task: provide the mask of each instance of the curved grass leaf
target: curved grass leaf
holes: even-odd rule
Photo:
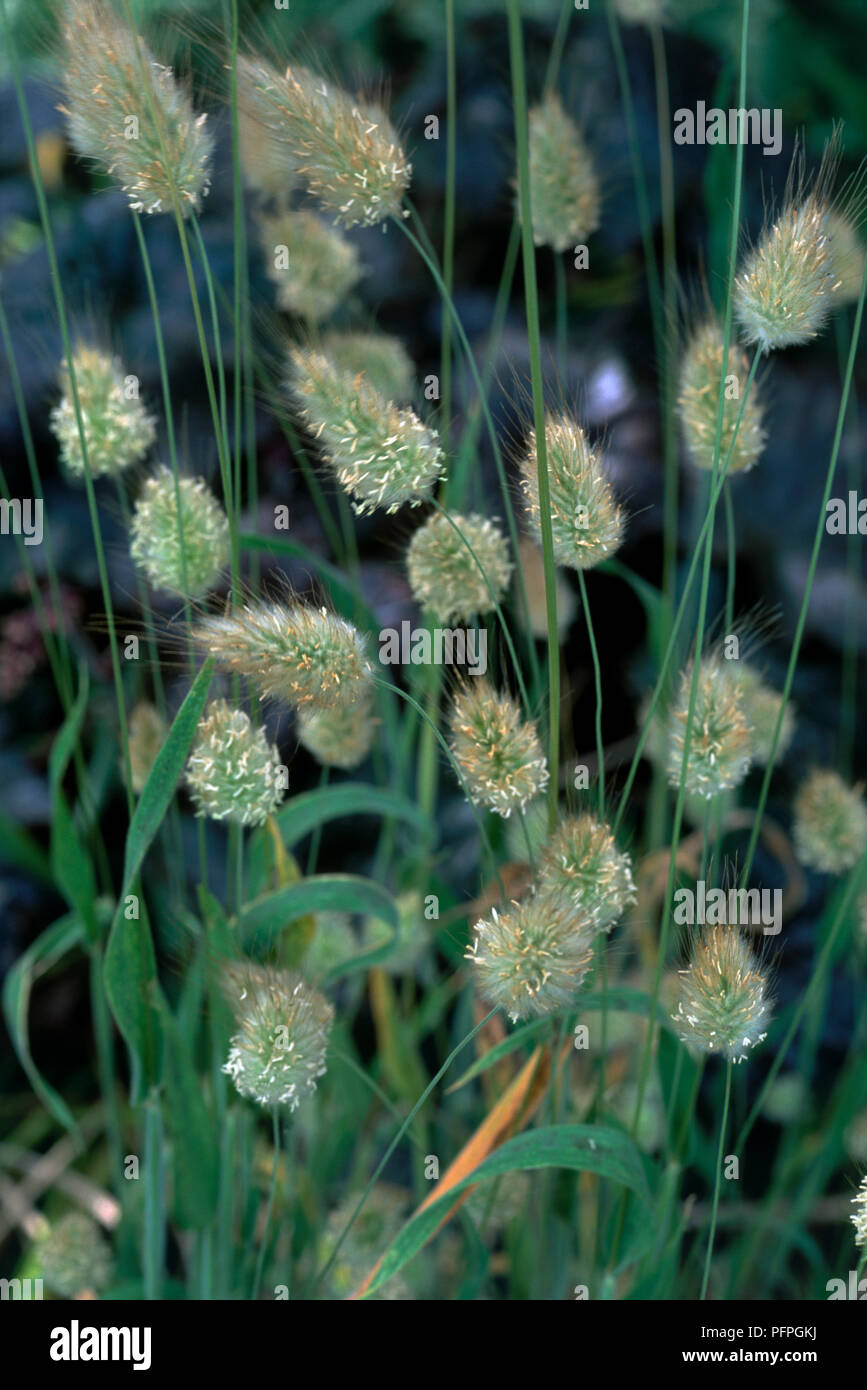
[[[618,1130],[601,1126],[576,1124],[545,1127],[517,1135],[502,1145],[462,1181],[449,1187],[442,1197],[417,1212],[406,1224],[385,1252],[378,1271],[365,1291],[365,1297],[379,1288],[404,1267],[434,1234],[460,1192],[481,1182],[486,1182],[510,1172],[546,1168],[555,1168],[592,1172],[634,1192],[642,1199],[649,1201],[651,1195],[638,1149],[628,1135]]]
[[[404,796],[389,790],[362,783],[349,782],[304,793],[292,799],[277,814],[276,819],[285,843],[290,847],[302,839],[305,834],[328,821],[343,816],[357,816],[363,814],[380,815],[401,820],[421,832],[429,828],[427,819],[418,807]]]
[[[4,1015],[16,1055],[35,1092],[58,1122],[73,1134],[79,1135],[78,1125],[65,1101],[41,1075],[31,1056],[28,1028],[29,1000],[38,965],[40,974],[46,972],[69,951],[85,941],[85,931],[81,921],[74,912],[55,922],[15,961],[4,981],[2,997]]]
[[[162,1020],[166,1043],[164,1075],[164,1112],[172,1144],[174,1215],[177,1224],[183,1228],[201,1229],[209,1224],[216,1210],[219,1184],[219,1139],[216,1126],[203,1096],[201,1082],[190,1054],[189,1046],[170,1011],[166,1007]]]
[[[96,883],[91,859],[80,839],[74,818],[62,789],[63,778],[80,737],[87,706],[89,687],[87,669],[83,664],[80,668],[78,695],[53,744],[49,759],[49,777],[52,807],[50,858],[53,877],[58,889],[85,926],[89,940],[95,940],[97,932],[94,904],[96,897]]]
[[[353,875],[334,874],[313,876],[265,895],[245,908],[241,917],[241,938],[246,949],[263,950],[269,947],[278,933],[299,919],[312,913],[330,911],[370,914],[386,923],[392,929],[389,938],[371,951],[362,953],[341,964],[326,977],[329,981],[337,976],[355,972],[387,958],[395,939],[399,921],[396,903],[390,893],[372,880]]]
[[[155,1084],[159,1078],[161,1042],[160,995],[153,942],[143,903],[138,904],[139,917],[125,916],[126,900],[131,895],[145,855],[168,809],[207,699],[213,664],[210,658],[203,666],[185,698],[151,770],[137,806],[126,839],[123,885],[111,928],[104,963],[105,986],[112,1012],[134,1060],[132,1095],[141,1098],[143,1085]]]

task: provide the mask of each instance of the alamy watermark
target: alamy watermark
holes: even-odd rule
[[[708,108],[704,101],[699,101],[694,111],[689,108],[679,108],[674,114],[674,143],[678,145],[725,144],[750,144],[763,146],[763,155],[778,155],[782,147],[782,108],[731,108],[727,110],[714,107]]]
[[[483,676],[487,669],[487,630],[483,628],[454,629],[432,628],[413,628],[409,620],[403,620],[399,628],[383,628],[379,634],[379,659],[382,664],[395,665],[464,665],[471,676]]]
[[[43,499],[27,499],[0,499],[0,534],[5,535],[11,534],[23,536],[24,545],[41,545],[43,537]]]
[[[782,889],[708,889],[704,880],[698,880],[695,890],[682,888],[675,891],[674,922],[679,925],[723,925],[762,926],[764,935],[778,935],[782,924]]]

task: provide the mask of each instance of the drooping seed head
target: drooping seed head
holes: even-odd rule
[[[528,118],[530,189],[534,241],[537,246],[549,245],[557,252],[563,252],[579,244],[584,244],[600,224],[600,185],[591,154],[576,123],[565,111],[558,95],[550,91],[539,105],[530,110]]]
[[[718,319],[713,315],[700,323],[690,334],[681,361],[678,408],[684,440],[689,458],[694,466],[709,471],[714,468],[720,389],[725,378],[722,424],[717,468],[720,477],[728,459],[727,473],[747,471],[757,462],[765,443],[766,434],[762,424],[763,410],[754,384],[743,405],[749,371],[749,361],[732,336],[727,357],[724,353],[724,330]],[[742,403],[743,414],[737,427]]]
[[[793,161],[781,210],[769,217],[756,245],[746,254],[734,283],[734,311],[745,343],[761,345],[763,351],[800,345],[814,338],[824,327],[830,311],[836,279],[827,219],[831,206],[831,189],[839,156],[839,138],[836,132],[826,150],[815,178],[808,180],[803,172],[803,152],[799,148]]]
[[[765,1038],[772,1011],[766,976],[746,941],[736,928],[724,924],[705,928],[696,941],[691,965],[681,973],[682,987],[676,1013],[672,1016],[680,1031],[681,1039],[709,1053],[718,1053],[737,1063],[744,1061],[752,1048]]]
[[[412,409],[398,407],[377,392],[364,377],[338,369],[323,353],[298,347],[290,353],[293,369],[291,388],[305,422],[317,440],[325,462],[351,497],[357,513],[366,514],[381,508],[390,514],[406,503],[415,507],[428,495],[442,473],[443,465],[437,434],[422,423]]]
[[[131,710],[128,729],[128,746],[132,789],[138,796],[142,792],[157,755],[162,747],[168,733],[168,726],[154,705],[146,701],[141,701]]]
[[[367,692],[373,669],[367,656],[365,638],[352,624],[327,610],[298,603],[253,602],[223,616],[209,615],[201,619],[194,629],[194,636],[215,658],[218,666],[247,678],[262,698],[271,698],[293,706],[326,709],[345,703],[353,703]]]
[[[368,755],[372,746],[377,726],[371,694],[366,691],[357,701],[322,709],[309,705],[299,709],[296,726],[299,742],[324,766],[350,770],[360,765]]]
[[[412,170],[389,118],[378,104],[360,102],[323,77],[299,65],[290,65],[282,75],[256,59],[242,60],[245,79],[255,96],[260,116],[275,139],[284,143],[299,175],[324,209],[345,227],[375,225],[390,216],[401,216],[401,199],[410,182]]]
[[[322,335],[319,345],[320,350],[338,370],[354,376],[363,375],[371,387],[388,401],[405,402],[412,400],[415,388],[415,365],[398,337],[380,332],[347,332],[332,330]]]
[[[41,1277],[48,1288],[61,1298],[72,1299],[84,1293],[99,1294],[110,1283],[114,1265],[111,1249],[96,1221],[82,1212],[70,1212],[65,1215],[37,1242],[36,1253]]]
[[[473,963],[476,986],[484,999],[505,1009],[512,1021],[549,1014],[572,1003],[593,959],[595,924],[561,896],[537,892],[520,903],[514,903],[501,912],[493,908],[489,916],[476,923],[467,958]]]
[[[125,374],[119,359],[86,344],[79,344],[73,352],[72,361],[83,427],[90,476],[118,475],[126,468],[144,458],[156,438],[155,420],[145,409],[138,395],[138,379]],[[62,396],[50,415],[51,429],[59,443],[62,463],[72,478],[84,477],[85,465],[68,368],[65,364],[60,373]]]
[[[858,1248],[867,1245],[867,1174],[862,1179],[856,1197],[851,1200],[856,1209],[850,1219],[855,1228],[855,1243]]]
[[[229,563],[230,535],[228,519],[203,478],[175,478],[169,467],[161,466],[145,482],[135,505],[131,525],[131,557],[154,587],[185,597],[197,598],[217,584],[222,570]]]
[[[198,816],[245,826],[260,826],[276,809],[285,793],[285,781],[277,747],[268,743],[264,729],[255,729],[245,711],[232,708],[225,700],[217,699],[210,704],[199,724],[186,769],[186,785]]]
[[[593,814],[586,812],[563,820],[547,841],[540,860],[539,883],[541,889],[559,893],[600,930],[610,930],[622,914],[636,899],[630,856],[618,849],[610,829]]]
[[[287,1105],[291,1112],[315,1092],[317,1079],[325,1074],[328,1039],[334,1016],[333,1008],[321,993],[307,984],[299,974],[243,962],[225,968],[224,991],[236,1018],[237,1031],[230,1040],[229,1056],[222,1070],[231,1077],[239,1093],[263,1106]]]
[[[407,551],[407,568],[411,588],[418,603],[433,614],[438,623],[447,624],[454,620],[468,621],[476,615],[485,615],[502,599],[513,573],[506,538],[496,523],[478,514],[465,515],[434,512],[414,534]]]
[[[277,303],[282,310],[295,314],[314,324],[328,319],[347,297],[361,276],[362,271],[356,247],[331,226],[311,212],[302,210],[281,212],[259,218],[259,229],[268,277],[277,286]]]
[[[496,692],[482,677],[475,677],[456,694],[450,720],[451,750],[462,772],[473,802],[507,818],[516,807],[522,808],[547,785],[549,773],[537,732],[533,724],[523,720],[519,706],[510,695]]]
[[[715,654],[708,654],[700,663],[692,722],[689,726],[689,709],[693,676],[692,662],[682,673],[677,694],[670,715],[668,730],[668,781],[674,788],[680,785],[687,726],[690,730],[689,752],[683,774],[686,792],[709,799],[722,791],[740,784],[748,772],[752,756],[750,729],[744,709],[742,696],[726,662]]]
[[[730,673],[740,693],[742,707],[748,724],[752,761],[761,766],[766,766],[770,759],[776,726],[783,700],[782,695],[764,682],[758,671],[746,661],[738,660],[730,662]],[[787,701],[785,708],[775,755],[775,759],[783,755],[789,746],[794,733],[795,723],[794,711],[791,702]]]
[[[803,864],[819,872],[838,875],[852,868],[867,848],[867,811],[860,787],[848,787],[837,772],[829,769],[813,769],[795,797],[793,838],[797,855]]]
[[[195,114],[189,95],[169,68],[157,62],[143,40],[99,0],[69,0],[63,23],[65,49],[63,79],[71,145],[80,156],[93,160],[122,186],[133,210],[151,213],[173,210],[175,197],[182,216],[198,210],[209,189],[214,140],[205,125],[207,116]]]
[[[583,430],[574,420],[564,415],[546,423],[547,464],[554,557],[558,563],[580,570],[591,568],[614,553],[623,541],[624,519],[604,470],[600,454],[590,446]],[[529,450],[521,462],[521,486],[524,494],[527,519],[535,538],[541,542],[541,515],[535,432],[531,433]]]

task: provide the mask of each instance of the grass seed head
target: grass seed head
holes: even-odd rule
[[[329,318],[347,297],[361,276],[362,271],[357,249],[336,230],[312,212],[303,209],[295,211],[283,211],[259,218],[259,230],[268,277],[275,285],[278,306],[284,311],[295,314],[313,324],[319,323]],[[286,247],[288,265],[283,266],[281,249]]]
[[[735,431],[749,374],[749,361],[732,337],[727,358],[724,353],[724,331],[718,319],[712,315],[696,326],[689,337],[681,361],[678,408],[687,453],[693,466],[709,471],[713,470],[717,435],[720,384],[725,377],[722,426],[718,466],[721,473],[731,450],[727,473],[747,471],[757,463],[767,437],[762,423],[763,410],[754,384],[747,398],[736,437]]]
[[[156,437],[155,420],[145,409],[138,395],[137,379],[125,375],[121,363],[116,357],[85,344],[79,344],[74,350],[72,360],[87,454],[87,463],[91,476],[118,475],[131,465],[141,461],[152,446]],[[62,396],[50,415],[51,429],[59,443],[62,463],[72,478],[84,478],[85,465],[68,368],[65,364],[60,374]]]
[[[590,446],[582,427],[564,414],[546,424],[547,462],[554,557],[558,563],[580,570],[588,569],[615,553],[623,540],[624,518],[604,470],[600,454]],[[529,450],[521,462],[521,486],[524,494],[526,515],[535,538],[541,542],[541,515],[535,434],[531,433]]]
[[[367,655],[365,638],[352,624],[325,609],[299,603],[251,602],[222,616],[207,615],[197,623],[194,634],[222,668],[247,678],[262,698],[272,698],[294,707],[324,709],[355,702],[368,692],[373,669]]]
[[[435,511],[414,534],[407,551],[407,570],[414,597],[423,608],[430,611],[439,623],[447,624],[453,620],[470,621],[474,616],[487,614],[502,598],[509,584],[513,567],[509,557],[507,540],[496,523],[478,514],[448,516]]]
[[[745,939],[734,926],[717,925],[705,928],[696,941],[691,964],[681,975],[681,995],[673,1019],[679,1028],[682,1040],[695,1045],[705,1052],[722,1054],[735,1063],[745,1061],[751,1049],[765,1038],[771,1014],[767,978]]]
[[[387,400],[395,402],[409,402],[414,394],[416,377],[414,364],[399,338],[385,333],[332,330],[323,335],[319,343],[320,350],[339,371],[350,374],[354,378],[362,374],[370,387]]]
[[[742,707],[749,727],[752,761],[761,766],[766,766],[770,759],[776,725],[783,702],[782,694],[766,684],[757,670],[743,659],[730,662],[731,675],[740,693]],[[780,730],[775,757],[781,757],[790,745],[795,730],[795,717],[792,703],[787,701]]]
[[[636,898],[630,856],[618,849],[610,829],[593,814],[585,812],[562,821],[546,844],[540,861],[539,884],[541,889],[558,892],[582,914],[592,920],[598,930],[609,930]]]
[[[489,808],[505,818],[516,808],[522,809],[547,785],[549,773],[535,725],[523,720],[518,704],[510,695],[499,693],[482,677],[474,677],[456,694],[450,720],[451,750],[461,770],[474,803]]]
[[[477,922],[466,958],[473,963],[476,986],[484,999],[505,1009],[512,1021],[547,1015],[571,1004],[591,965],[596,928],[592,918],[579,911],[563,895],[540,892],[501,911],[493,908],[489,916]]]
[[[229,525],[223,509],[202,478],[179,478],[176,485],[172,470],[162,465],[145,482],[135,506],[131,524],[131,557],[154,587],[189,598],[198,597],[216,585],[222,571],[229,561],[230,543]]]
[[[276,809],[284,795],[285,785],[281,778],[282,766],[277,748],[269,743],[264,730],[254,728],[247,714],[220,699],[212,702],[200,722],[186,769],[186,786],[199,816],[246,826],[260,826]]]
[[[752,757],[750,729],[740,691],[725,660],[713,653],[701,659],[690,733],[690,743],[684,778],[687,793],[708,799],[741,783],[749,770]],[[680,784],[693,676],[693,662],[682,673],[677,694],[669,718],[667,767],[669,784],[675,788]]]
[[[71,145],[81,157],[92,159],[122,186],[133,210],[151,213],[173,210],[175,195],[182,215],[198,210],[209,189],[213,142],[204,114],[196,115],[187,91],[169,68],[157,62],[139,35],[132,31],[99,0],[69,0],[63,24],[66,51],[64,59],[64,88]]]
[[[223,989],[234,1013],[237,1029],[230,1042],[228,1059],[222,1070],[231,1077],[239,1093],[263,1106],[287,1105],[291,1112],[315,1092],[317,1079],[325,1074],[328,1039],[334,1016],[333,1008],[321,993],[307,984],[298,973],[242,963],[225,967]]]
[[[862,1179],[856,1197],[851,1200],[856,1209],[850,1219],[855,1228],[855,1243],[858,1248],[867,1245],[867,1174]]]
[[[826,230],[829,240],[835,282],[832,291],[832,299],[835,306],[855,303],[859,297],[865,262],[865,248],[859,234],[856,220],[838,208],[831,208],[826,217]]]
[[[299,708],[296,727],[299,741],[318,762],[324,766],[348,770],[358,767],[368,755],[372,747],[377,725],[373,709],[372,692],[365,691],[355,703],[336,705],[322,710],[310,705]]]
[[[300,65],[289,65],[283,74],[256,59],[241,60],[241,71],[258,113],[273,138],[283,143],[294,168],[326,212],[345,227],[374,225],[391,216],[400,217],[402,197],[410,182],[412,170],[395,130],[381,105],[359,101],[319,75]]]
[[[72,1299],[84,1293],[99,1294],[108,1284],[112,1276],[114,1263],[111,1249],[96,1221],[82,1212],[70,1212],[64,1216],[37,1242],[36,1253],[41,1275],[47,1287],[61,1298]]]
[[[442,473],[443,463],[437,434],[422,423],[413,410],[396,406],[374,389],[365,376],[341,370],[322,352],[299,347],[289,353],[293,369],[291,389],[307,427],[316,438],[325,462],[351,497],[356,511],[366,515],[380,508],[391,514],[407,503],[415,507],[428,495]]]
[[[128,729],[129,735],[128,746],[132,788],[136,795],[140,795],[157,756],[168,734],[168,726],[154,705],[146,701],[140,701],[131,711]]]
[[[557,252],[564,252],[577,245],[585,244],[600,223],[600,185],[592,158],[578,126],[564,110],[559,96],[552,92],[528,113],[530,188],[534,241],[537,246],[549,245]]]
[[[852,868],[867,848],[867,811],[860,787],[848,787],[836,771],[828,769],[813,769],[795,797],[793,837],[797,856],[804,865],[819,872],[838,875]]]

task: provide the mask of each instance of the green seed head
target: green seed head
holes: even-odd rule
[[[296,727],[299,741],[313,757],[324,766],[350,770],[360,765],[368,755],[373,744],[377,723],[373,709],[372,693],[367,691],[354,703],[337,705],[323,709],[305,706],[298,710]]]
[[[168,734],[168,727],[156,708],[148,702],[142,701],[135,706],[129,717],[129,756],[132,787],[137,796],[141,794],[155,760]]]
[[[377,332],[344,332],[333,330],[321,336],[319,348],[336,369],[355,377],[363,375],[371,388],[388,401],[405,402],[412,400],[415,388],[415,367],[401,341],[395,336]]]
[[[461,770],[474,803],[486,807],[507,818],[516,807],[523,809],[548,783],[548,768],[535,727],[522,719],[518,705],[509,695],[497,693],[483,678],[475,677],[455,697],[450,723],[452,752]]]
[[[314,324],[328,319],[346,299],[362,274],[357,249],[326,222],[308,210],[282,211],[259,219],[259,228],[268,276],[277,288],[277,303],[282,310],[295,314]]]
[[[355,510],[363,515],[380,508],[391,514],[404,504],[418,505],[438,480],[444,466],[436,432],[427,428],[409,408],[399,408],[377,392],[365,377],[338,369],[322,352],[297,347],[290,354],[293,370],[291,388],[305,422],[318,441],[324,460],[345,490],[353,497]]]
[[[734,309],[745,343],[762,345],[763,351],[800,345],[812,339],[824,328],[831,306],[831,298],[836,279],[826,221],[828,203],[814,192],[788,202],[778,216],[763,232],[756,246],[747,254],[734,285]]]
[[[110,1247],[96,1222],[89,1216],[79,1212],[71,1212],[61,1218],[37,1244],[37,1256],[41,1270],[41,1276],[49,1289],[61,1298],[71,1299],[83,1293],[98,1294],[110,1283],[113,1271],[113,1259]]]
[[[69,0],[63,27],[66,49],[64,61],[64,87],[71,145],[81,157],[91,159],[122,186],[133,210],[154,213],[173,210],[176,196],[181,215],[198,210],[209,189],[214,140],[205,127],[206,115],[195,115],[189,95],[170,70],[156,61],[142,39],[98,0]]]
[[[155,441],[155,419],[148,414],[138,397],[138,378],[125,375],[118,359],[93,347],[79,344],[73,354],[73,366],[87,453],[87,463],[91,476],[118,475],[129,466],[142,460]],[[60,373],[62,396],[50,415],[51,428],[60,446],[62,463],[73,478],[84,478],[85,465],[68,368],[64,364]]]
[[[267,129],[275,139],[284,144],[292,164],[325,211],[345,227],[375,225],[386,218],[401,216],[401,201],[413,173],[394,128],[380,105],[360,102],[307,68],[293,65],[280,75],[270,65],[246,59],[245,75]]]
[[[797,855],[803,864],[819,872],[838,875],[852,868],[867,848],[867,811],[860,787],[849,787],[835,771],[828,769],[814,769],[798,791],[794,805],[794,842]]]
[[[591,448],[581,427],[566,415],[546,424],[547,464],[554,557],[558,563],[580,570],[589,569],[614,553],[623,541],[624,519],[604,470],[599,454]],[[535,434],[531,434],[530,447],[521,464],[521,481],[528,523],[537,541],[542,539],[540,502]]]
[[[740,692],[727,663],[717,655],[708,655],[700,664],[684,779],[687,794],[710,798],[727,789],[739,785],[748,772],[752,756],[750,729]],[[680,784],[694,668],[691,662],[682,674],[669,722],[668,761],[668,781],[675,788]]]
[[[146,480],[135,506],[131,527],[131,556],[154,587],[186,597],[197,597],[214,587],[229,559],[230,533],[225,513],[202,478],[181,478],[176,481],[171,470],[161,465],[152,477]]]
[[[239,55],[237,59],[237,85],[238,129],[242,171],[246,184],[264,200],[285,203],[298,181],[297,163],[286,144],[269,126],[270,102],[262,90],[267,85],[276,88],[280,81],[280,73],[263,59],[251,60]]]
[[[564,110],[559,97],[550,92],[540,104],[529,111],[529,153],[530,187],[534,241],[536,245],[549,245],[557,252],[563,252],[579,244],[584,244],[600,224],[600,187],[592,158],[577,125]]]
[[[867,1245],[867,1174],[862,1179],[856,1197],[851,1200],[856,1209],[850,1218],[855,1228],[855,1243],[858,1248]]]
[[[682,1039],[709,1053],[720,1053],[736,1063],[746,1060],[750,1050],[765,1038],[771,1013],[766,977],[745,940],[735,927],[721,925],[706,928],[696,942],[692,963],[682,974],[681,995],[673,1019],[679,1028]]]
[[[492,910],[489,916],[476,923],[473,941],[466,955],[473,964],[477,989],[486,1000],[505,1009],[513,1021],[549,1014],[572,1003],[593,959],[594,923],[561,897],[542,892],[502,911]]]
[[[826,217],[826,230],[829,240],[835,282],[831,292],[834,305],[838,306],[856,302],[859,296],[865,261],[865,248],[859,235],[855,218],[836,208],[831,208]]]
[[[502,599],[511,578],[512,568],[505,536],[495,523],[477,514],[448,516],[435,511],[413,535],[407,553],[407,565],[410,584],[417,602],[432,613],[437,622],[447,624],[453,620],[469,621],[473,616],[486,614]]]
[[[219,821],[226,820],[245,826],[260,825],[274,812],[284,795],[285,781],[277,747],[269,744],[264,730],[254,728],[245,712],[231,707],[225,700],[214,700],[200,722],[186,771],[186,785],[198,815]]]
[[[629,855],[619,851],[609,828],[589,812],[563,820],[546,844],[540,861],[539,884],[541,889],[559,893],[583,916],[591,920],[598,930],[610,930],[628,906],[635,902],[636,894]]]
[[[292,1112],[315,1091],[317,1079],[325,1074],[328,1039],[334,1016],[333,1008],[321,993],[307,984],[299,974],[245,963],[226,967],[224,975],[224,991],[235,1015],[237,1030],[230,1042],[229,1056],[223,1069],[232,1079],[239,1093],[263,1106],[287,1105]]]
[[[749,726],[752,761],[761,766],[766,766],[770,759],[777,721],[783,701],[782,695],[764,682],[754,667],[741,659],[730,663],[731,675],[740,693],[742,707]],[[786,702],[775,758],[783,755],[790,745],[795,726],[794,710],[790,702]]]
[[[197,624],[193,634],[215,658],[218,666],[248,678],[261,697],[278,700],[291,706],[324,709],[356,702],[368,693],[373,669],[368,659],[364,636],[350,623],[322,608],[292,603],[250,603],[224,616],[206,616]]]
[[[756,463],[764,446],[766,435],[762,425],[763,412],[754,384],[746,400],[736,437],[735,431],[749,374],[749,365],[746,355],[732,339],[725,359],[723,327],[714,316],[695,327],[689,338],[681,362],[678,408],[687,453],[693,466],[710,471],[715,465],[720,386],[725,377],[722,423],[718,460],[720,475],[728,460],[728,473],[747,471]]]

